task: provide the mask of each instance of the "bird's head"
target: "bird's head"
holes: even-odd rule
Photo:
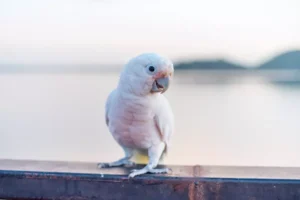
[[[169,59],[154,53],[146,53],[137,56],[133,58],[124,66],[123,71],[120,78],[119,87],[126,90],[126,92],[130,92],[136,95],[146,95],[166,92],[169,87],[174,71],[173,63]]]

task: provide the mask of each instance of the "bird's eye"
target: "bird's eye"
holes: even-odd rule
[[[150,72],[154,72],[155,71],[155,67],[153,66],[149,66],[148,69]]]

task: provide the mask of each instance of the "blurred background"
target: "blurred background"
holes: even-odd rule
[[[172,0],[125,0],[0,0],[0,158],[102,162],[119,159],[124,154],[107,130],[104,118],[104,104],[109,92],[116,87],[121,68],[131,58],[143,52],[155,52],[169,57],[174,62],[175,70],[174,82],[166,94],[174,111],[176,122],[176,132],[172,139],[172,148],[164,163],[175,164],[278,166],[300,166],[299,152],[300,114],[300,0],[254,0],[250,1],[232,0],[186,0],[182,1]]]

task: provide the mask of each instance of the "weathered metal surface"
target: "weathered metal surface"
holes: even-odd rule
[[[200,166],[170,166],[173,170],[173,174],[167,175],[153,175],[149,174],[129,179],[127,177],[130,169],[126,168],[97,169],[96,163],[54,162],[36,161],[0,160],[0,199],[91,199],[110,200],[121,199],[138,200],[143,199],[148,200],[158,200],[162,199],[171,200],[228,200],[293,200],[300,199],[300,168],[294,168],[243,167]]]

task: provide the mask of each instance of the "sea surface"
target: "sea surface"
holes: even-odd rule
[[[300,166],[300,84],[273,83],[270,79],[280,79],[275,75],[247,74],[231,73],[227,75],[221,72],[177,72],[170,88],[165,94],[172,106],[176,122],[176,131],[173,137],[170,152],[164,163],[169,164],[192,165],[198,164],[205,165],[239,165],[262,166]],[[112,161],[120,158],[124,155],[121,149],[109,133],[104,121],[104,106],[107,95],[117,84],[119,74],[111,72],[90,74],[0,74],[0,158],[99,162]],[[293,78],[296,73],[291,73],[284,77]]]

